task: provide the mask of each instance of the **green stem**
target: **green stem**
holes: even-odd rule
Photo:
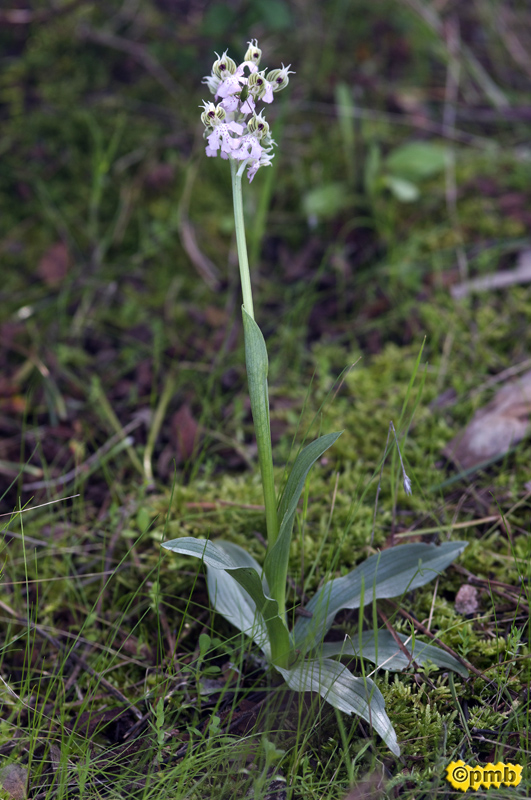
[[[250,389],[250,396],[263,489],[267,530],[268,548],[273,547],[278,535],[278,521],[269,418],[269,407],[267,385],[267,353],[262,336],[255,322],[248,260],[245,236],[242,196],[241,177],[237,175],[238,164],[231,159],[231,168],[236,236],[243,298],[244,328],[246,347],[246,363]],[[250,331],[246,322],[246,313],[252,319]]]
[[[243,300],[243,305],[245,309],[254,321],[254,313],[249,266],[246,243],[241,184],[241,176],[236,175],[239,165],[234,159],[230,159],[233,195],[233,200],[236,236]]]

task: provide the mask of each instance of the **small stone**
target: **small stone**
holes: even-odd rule
[[[469,584],[464,584],[459,590],[455,599],[455,610],[459,613],[465,615],[470,615],[476,613],[478,609],[478,594],[477,589]]]
[[[28,772],[27,768],[16,764],[10,764],[0,769],[0,789],[3,790],[2,794],[11,800],[24,800],[27,796],[26,790],[28,779]]]

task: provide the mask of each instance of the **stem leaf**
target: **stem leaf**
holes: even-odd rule
[[[267,380],[268,370],[268,357],[265,341],[258,325],[242,306],[246,362],[250,399],[256,438],[264,495],[268,540],[269,547],[273,544],[278,534],[278,520],[276,506],[270,427],[268,388]]]
[[[286,584],[291,537],[297,506],[304,487],[305,481],[312,466],[337,440],[342,432],[337,432],[324,435],[305,447],[298,455],[290,472],[278,509],[278,518],[280,522],[279,535],[273,547],[268,548],[264,568],[273,596],[278,597],[283,596]]]

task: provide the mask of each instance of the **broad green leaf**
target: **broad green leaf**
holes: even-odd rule
[[[339,655],[353,656],[365,658],[378,666],[390,671],[400,671],[410,666],[410,661],[398,646],[391,632],[386,630],[364,631],[361,636],[345,637],[344,641],[322,644],[318,649],[319,656],[326,658]],[[468,671],[458,660],[440,648],[434,645],[424,643],[415,638],[414,644],[410,637],[397,633],[398,637],[417,664],[423,665],[429,662],[442,669],[455,671],[464,677],[468,677]]]
[[[385,162],[386,170],[396,176],[403,177],[415,181],[430,177],[444,170],[447,159],[447,148],[440,144],[428,142],[411,142],[398,147],[391,152]]]
[[[347,575],[327,582],[314,596],[306,606],[306,610],[312,614],[311,618],[299,617],[294,628],[295,647],[305,652],[320,644],[339,610],[359,608],[361,604],[367,605],[378,599],[398,597],[409,591],[424,585],[441,573],[467,547],[467,542],[447,542],[437,546],[433,544],[407,544],[385,550],[370,557]]]
[[[367,721],[382,738],[393,753],[398,756],[400,752],[395,731],[385,710],[385,701],[380,691],[370,679],[357,678],[345,667],[335,661],[328,659],[306,659],[290,669],[278,669],[291,690],[299,692],[316,691],[331,705],[348,714],[355,714]]]
[[[332,218],[345,209],[351,206],[353,201],[353,197],[350,191],[347,183],[339,182],[335,182],[321,185],[310,191],[305,194],[303,200],[303,208],[306,215],[312,217],[316,217],[320,219],[328,219]]]
[[[287,573],[292,530],[297,507],[308,473],[313,465],[339,438],[341,431],[324,435],[305,447],[298,455],[290,472],[278,509],[278,517],[280,524],[278,537],[273,547],[268,550],[264,567],[267,579],[273,596],[280,597],[284,594],[287,577]]]
[[[414,202],[420,197],[420,191],[416,184],[407,179],[391,175],[386,175],[382,177],[384,184],[400,202]]]
[[[163,543],[163,547],[172,551],[202,559],[207,567],[218,570],[224,570],[246,591],[254,603],[256,609],[262,616],[268,632],[270,642],[275,640],[277,652],[287,654],[290,650],[290,641],[288,631],[278,612],[278,603],[264,593],[261,579],[257,569],[251,566],[240,566],[240,558],[234,559],[233,555],[209,541],[190,537],[184,537]],[[243,621],[246,622],[248,616],[244,615]]]
[[[257,613],[256,604],[245,589],[237,583],[231,574],[225,570],[214,569],[207,565],[207,582],[209,597],[214,609],[233,625],[252,639],[269,659],[270,653],[267,631],[261,615]],[[257,573],[261,573],[261,568],[254,558],[242,548],[235,544],[217,540],[215,546],[225,552],[237,566],[254,568]],[[264,593],[270,595],[265,578],[262,581]]]

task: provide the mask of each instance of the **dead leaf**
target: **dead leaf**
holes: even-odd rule
[[[367,775],[358,782],[350,791],[344,800],[378,800],[389,796],[386,791],[386,782],[382,773],[376,771]]]
[[[55,773],[60,768],[63,757],[62,752],[60,747],[53,743],[50,743],[49,748],[49,760],[51,764],[52,769]]]
[[[443,451],[444,456],[452,461],[462,470],[469,470],[479,467],[482,463],[495,460],[501,457],[524,438],[528,430],[531,407],[531,371],[525,373],[516,381],[512,381],[501,388],[490,403],[475,413],[471,421],[463,431],[453,438]]]
[[[171,424],[172,443],[178,452],[178,463],[182,463],[188,461],[194,454],[198,440],[199,428],[198,424],[193,416],[189,404],[184,404],[178,411],[173,414]]]
[[[50,247],[42,257],[38,265],[37,270],[39,276],[48,286],[57,286],[66,278],[70,264],[70,256],[66,245],[62,242],[58,242]]]
[[[5,793],[13,800],[24,800],[27,796],[26,788],[28,779],[28,769],[16,764],[10,764],[0,769],[0,785]]]

